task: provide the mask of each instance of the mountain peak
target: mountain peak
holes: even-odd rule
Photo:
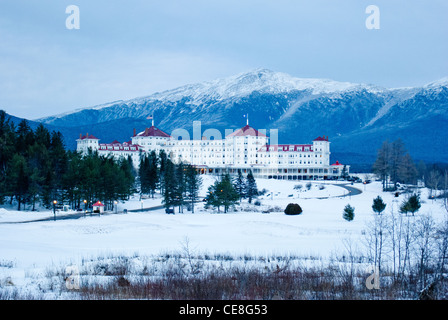
[[[424,86],[424,88],[428,88],[441,87],[448,87],[448,76],[435,81],[429,83]]]
[[[217,79],[212,81],[183,86],[175,89],[155,94],[153,97],[158,99],[167,98],[172,101],[179,99],[180,96],[188,96],[200,103],[203,98],[221,100],[231,98],[247,96],[254,92],[258,92],[271,94],[286,93],[293,91],[308,91],[312,94],[330,93],[356,89],[362,87],[369,88],[372,86],[361,85],[348,82],[341,82],[328,79],[304,78],[298,78],[282,72],[277,72],[264,68],[258,68],[253,70],[224,78]]]

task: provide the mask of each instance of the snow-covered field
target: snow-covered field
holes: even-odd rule
[[[10,282],[17,286],[26,283],[27,274],[35,270],[43,270],[55,266],[79,264],[81,260],[98,256],[117,255],[132,256],[155,255],[171,251],[179,251],[187,238],[190,247],[197,252],[222,253],[237,255],[290,255],[326,258],[344,251],[344,245],[349,241],[352,245],[361,247],[362,231],[374,215],[371,206],[374,198],[380,195],[387,204],[385,215],[393,208],[396,213],[403,197],[394,198],[393,194],[382,192],[380,182],[375,182],[366,185],[358,183],[349,186],[361,189],[362,195],[350,196],[347,190],[338,185],[344,182],[313,181],[310,191],[306,187],[306,181],[282,181],[257,179],[258,190],[265,188],[268,192],[259,198],[260,205],[249,205],[245,199],[237,210],[226,214],[204,209],[202,203],[197,205],[194,214],[184,209],[184,214],[166,215],[163,209],[152,211],[88,216],[80,219],[15,223],[53,216],[53,211],[23,212],[0,209],[0,284]],[[438,201],[428,200],[426,189],[421,189],[422,207],[418,214],[427,213],[441,219],[446,213]],[[291,202],[299,203],[303,210],[302,215],[288,216],[283,213],[284,208]],[[355,218],[350,223],[342,218],[343,209],[348,203],[355,207]],[[128,202],[119,204],[118,209],[139,209],[143,204],[136,198]],[[144,208],[161,204],[160,198],[143,200]],[[206,193],[207,188],[213,181],[214,177],[204,177],[202,196]],[[300,191],[293,189],[298,183],[303,186]]]

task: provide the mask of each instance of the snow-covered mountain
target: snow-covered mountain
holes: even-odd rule
[[[65,138],[68,146],[84,130],[101,137],[103,141],[128,140],[134,128],[141,131],[149,124],[147,115],[154,115],[157,126],[167,132],[181,127],[191,132],[193,120],[201,121],[203,130],[214,127],[224,133],[224,129],[235,129],[246,124],[243,115],[248,113],[251,125],[260,129],[279,129],[279,141],[285,143],[305,143],[322,134],[330,136],[333,152],[342,156],[349,152],[374,157],[377,149],[385,139],[393,140],[399,137],[403,139],[414,158],[432,161],[448,161],[448,149],[446,128],[448,124],[448,77],[417,88],[404,88],[390,89],[367,84],[360,84],[322,79],[295,78],[287,74],[263,69],[258,69],[250,72],[212,81],[189,85],[126,101],[117,101],[41,119],[37,121],[65,128],[71,132],[80,131]],[[432,151],[428,151],[428,143],[437,147]]]

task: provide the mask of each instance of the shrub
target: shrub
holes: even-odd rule
[[[373,211],[379,214],[386,208],[386,204],[385,204],[380,196],[379,196],[373,200],[373,204],[372,207]]]
[[[298,215],[302,213],[302,209],[298,204],[294,203],[289,203],[284,211],[285,214],[290,215]]]
[[[421,205],[420,199],[419,195],[415,194],[414,194],[407,200],[403,201],[403,202],[400,208],[400,212],[403,213],[408,214],[406,213],[411,212],[413,216],[414,214],[414,213],[420,209]]]
[[[343,218],[348,221],[352,221],[354,218],[354,210],[356,209],[348,204],[347,204],[344,209],[343,214]]]

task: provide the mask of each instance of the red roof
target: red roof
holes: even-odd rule
[[[139,133],[137,136],[141,136],[146,137],[150,136],[153,137],[165,137],[169,138],[171,136],[166,133],[162,131],[154,126],[149,127],[151,128],[146,128],[144,132]]]
[[[248,125],[247,125],[240,129],[239,129],[232,133],[228,135],[228,137],[241,136],[251,136],[268,137]]]
[[[93,205],[93,206],[98,207],[104,207],[104,205],[99,201],[94,204]]]
[[[319,137],[313,140],[314,141],[329,141],[328,138],[328,136],[324,137],[326,136],[320,137],[319,135]]]
[[[89,135],[87,132],[87,134],[83,136],[81,134],[80,136],[80,140],[89,139],[95,140],[99,140],[99,139],[92,135]]]
[[[337,161],[333,164],[331,165],[333,166],[344,165],[338,162],[340,161]]]

